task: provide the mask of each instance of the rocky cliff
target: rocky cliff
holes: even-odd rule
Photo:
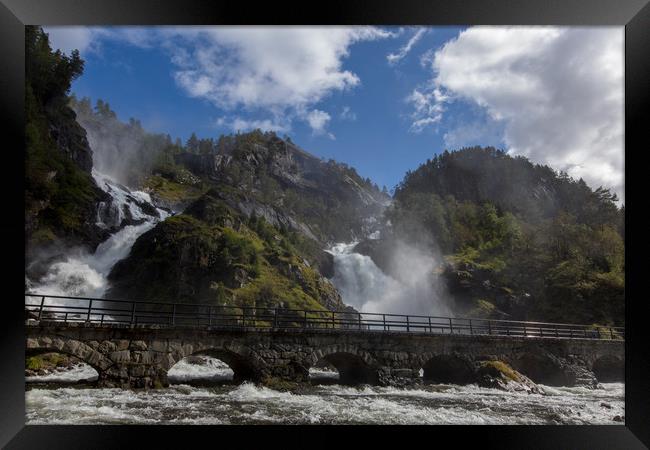
[[[25,212],[26,258],[28,262],[33,261],[45,249],[79,246],[92,250],[107,237],[107,233],[96,225],[97,204],[108,197],[96,184],[91,176],[92,154],[85,131],[76,121],[76,115],[67,105],[67,95],[71,81],[81,73],[83,65],[77,54],[67,57],[59,52],[52,52],[47,36],[39,28],[26,27],[26,97]]]
[[[141,236],[136,242],[129,256],[115,265],[109,276],[112,285],[107,297],[195,303],[205,302],[218,305],[269,307],[284,307],[294,309],[319,309],[339,310],[344,308],[340,296],[330,281],[319,273],[317,260],[308,261],[297,248],[301,238],[276,228],[261,217],[248,217],[224,201],[220,191],[212,189],[188,207],[183,214],[169,218]]]

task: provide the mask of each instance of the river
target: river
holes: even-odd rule
[[[228,384],[232,371],[217,359],[206,366],[179,362],[170,372],[171,387],[157,390],[128,390],[85,387],[68,383],[97,376],[89,366],[78,366],[70,370],[39,377],[27,377],[30,388],[26,393],[27,424],[614,424],[623,424],[624,412],[624,385],[620,383],[603,383],[596,389],[541,386],[546,395],[503,391],[470,385],[464,386],[439,384],[408,388],[365,386],[352,387],[333,384],[336,374],[323,370],[313,372],[314,384],[293,392],[283,392],[246,382],[238,385]],[[191,385],[192,380],[222,383],[207,387]]]

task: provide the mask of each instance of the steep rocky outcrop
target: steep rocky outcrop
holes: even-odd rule
[[[71,81],[81,73],[83,65],[77,54],[70,57],[52,51],[46,34],[36,27],[26,27],[26,92],[25,105],[26,119],[25,184],[25,229],[27,261],[31,261],[46,247],[50,254],[56,250],[52,247],[84,247],[92,251],[108,235],[96,225],[97,204],[107,199],[107,195],[97,186],[91,175],[93,155],[87,140],[85,131],[76,121],[76,114],[67,106],[68,92]]]
[[[333,161],[325,162],[306,152],[287,140],[281,139],[272,133],[262,133],[258,131],[244,135],[226,136],[220,139],[218,153],[201,155],[184,152],[175,156],[175,162],[198,176],[231,189],[220,189],[225,200],[244,214],[261,216],[274,225],[288,227],[322,243],[351,240],[355,237],[365,235],[372,225],[367,219],[379,215],[390,199],[368,180],[362,179],[353,168]]]
[[[139,298],[159,301],[204,302],[220,305],[232,305],[297,309],[318,309],[339,310],[344,308],[340,296],[330,281],[319,273],[317,260],[308,261],[297,250],[289,236],[260,217],[248,217],[232,207],[222,199],[220,190],[212,189],[189,206],[183,214],[169,218],[139,238],[134,245],[128,258],[117,263],[109,275],[111,286],[108,296],[119,298]]]

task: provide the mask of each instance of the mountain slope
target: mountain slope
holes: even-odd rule
[[[441,154],[407,174],[396,190],[393,204],[386,212],[382,240],[361,242],[355,250],[372,257],[379,266],[389,270],[389,261],[397,241],[406,241],[431,252],[445,255],[446,266],[441,267],[458,314],[477,316],[586,323],[621,324],[624,319],[624,209],[616,206],[616,197],[606,189],[591,190],[582,180],[574,180],[545,166],[534,165],[522,157],[515,158],[492,148],[475,147]]]

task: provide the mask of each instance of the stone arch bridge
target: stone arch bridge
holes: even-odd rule
[[[401,385],[422,381],[461,383],[475,382],[481,365],[486,361],[502,361],[534,381],[554,385],[594,384],[598,381],[622,380],[624,360],[624,329],[565,324],[362,313],[351,311],[336,312],[160,303],[25,294],[26,356],[54,352],[73,356],[93,367],[99,373],[98,386],[155,387],[168,385],[167,371],[184,357],[200,354],[214,356],[229,365],[233,371],[235,380],[263,381],[270,378],[291,381],[306,381],[309,377],[309,368],[324,361],[338,369],[340,383],[357,384]]]
[[[425,380],[457,383],[472,382],[475,365],[487,359],[504,361],[534,381],[555,385],[589,384],[595,381],[621,381],[624,356],[624,341],[617,340],[490,336],[480,335],[389,332],[375,332],[364,330],[250,329],[234,329],[202,330],[194,328],[115,324],[33,322],[27,324],[27,355],[55,352],[71,355],[92,366],[99,374],[98,386],[157,387],[168,385],[167,372],[173,365],[185,357],[198,354],[214,356],[233,368],[235,380],[259,381],[269,377],[292,381],[307,381],[309,368],[324,359],[339,370],[341,384],[363,383],[388,385],[416,382],[423,368]]]

